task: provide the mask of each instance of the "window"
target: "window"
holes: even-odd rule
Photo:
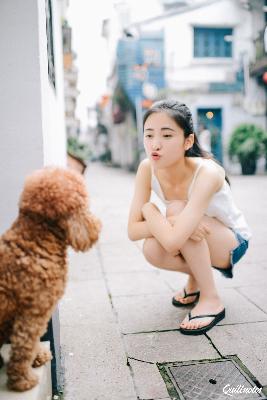
[[[232,57],[232,42],[233,28],[208,28],[194,27],[194,57],[204,57],[206,58],[211,57],[228,58]]]
[[[54,56],[53,35],[53,28],[52,13],[52,9],[51,0],[46,0],[46,24],[47,42],[47,46],[48,66],[48,75],[50,80],[54,87],[54,89],[56,85],[55,80],[55,65]]]

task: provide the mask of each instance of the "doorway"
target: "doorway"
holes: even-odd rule
[[[197,115],[198,129],[200,129],[200,126],[204,126],[208,131],[209,129],[211,136],[211,151],[215,158],[222,164],[223,164],[222,138],[222,108],[197,108]]]

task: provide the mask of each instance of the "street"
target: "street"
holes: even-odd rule
[[[183,274],[156,269],[146,262],[141,252],[141,244],[129,241],[127,234],[127,218],[134,187],[134,174],[95,163],[89,165],[86,175],[90,195],[92,211],[102,220],[103,228],[99,242],[93,249],[83,255],[70,252],[69,282],[65,295],[60,304],[61,344],[65,373],[64,400],[134,400],[139,399],[168,400],[170,396],[158,368],[157,363],[197,360],[212,360],[235,354],[261,384],[267,390],[267,346],[266,342],[267,322],[267,257],[266,253],[267,241],[267,180],[265,176],[230,176],[232,190],[237,204],[243,211],[252,230],[253,235],[247,255],[235,266],[233,279],[225,279],[215,270],[214,275],[226,309],[226,318],[205,335],[188,337],[178,332],[179,324],[188,312],[186,308],[177,309],[171,305],[171,296],[186,283],[186,278]]]

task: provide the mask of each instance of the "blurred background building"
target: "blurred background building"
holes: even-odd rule
[[[74,137],[80,134],[80,122],[76,115],[77,97],[78,99],[79,91],[77,88],[78,74],[78,70],[75,64],[76,55],[72,48],[72,29],[69,25],[68,21],[65,18],[62,25],[63,51],[64,79],[64,87],[65,109],[65,114],[66,132],[68,137]]]
[[[230,134],[236,126],[242,122],[254,124],[266,129],[266,90],[267,76],[266,51],[264,47],[264,35],[266,23],[266,2],[262,0],[186,0],[158,0],[159,15],[149,19],[136,21],[127,2],[119,2],[115,8],[116,12],[114,17],[103,21],[102,35],[107,39],[107,47],[110,53],[110,74],[108,80],[108,93],[98,105],[98,121],[105,128],[111,160],[114,164],[131,169],[135,168],[140,159],[144,157],[142,149],[142,114],[154,100],[169,97],[173,97],[187,104],[193,113],[196,133],[204,127],[210,131],[212,152],[228,171],[235,172],[237,167],[230,162],[227,151]]]

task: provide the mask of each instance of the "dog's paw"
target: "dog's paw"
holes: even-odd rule
[[[43,365],[48,361],[52,360],[52,356],[50,351],[44,348],[40,348],[37,354],[35,359],[34,360],[32,365],[34,368],[39,367]]]
[[[37,376],[32,372],[29,372],[26,376],[25,374],[18,377],[14,378],[11,376],[8,377],[7,385],[9,389],[20,392],[26,391],[31,389],[37,385],[39,380]]]

